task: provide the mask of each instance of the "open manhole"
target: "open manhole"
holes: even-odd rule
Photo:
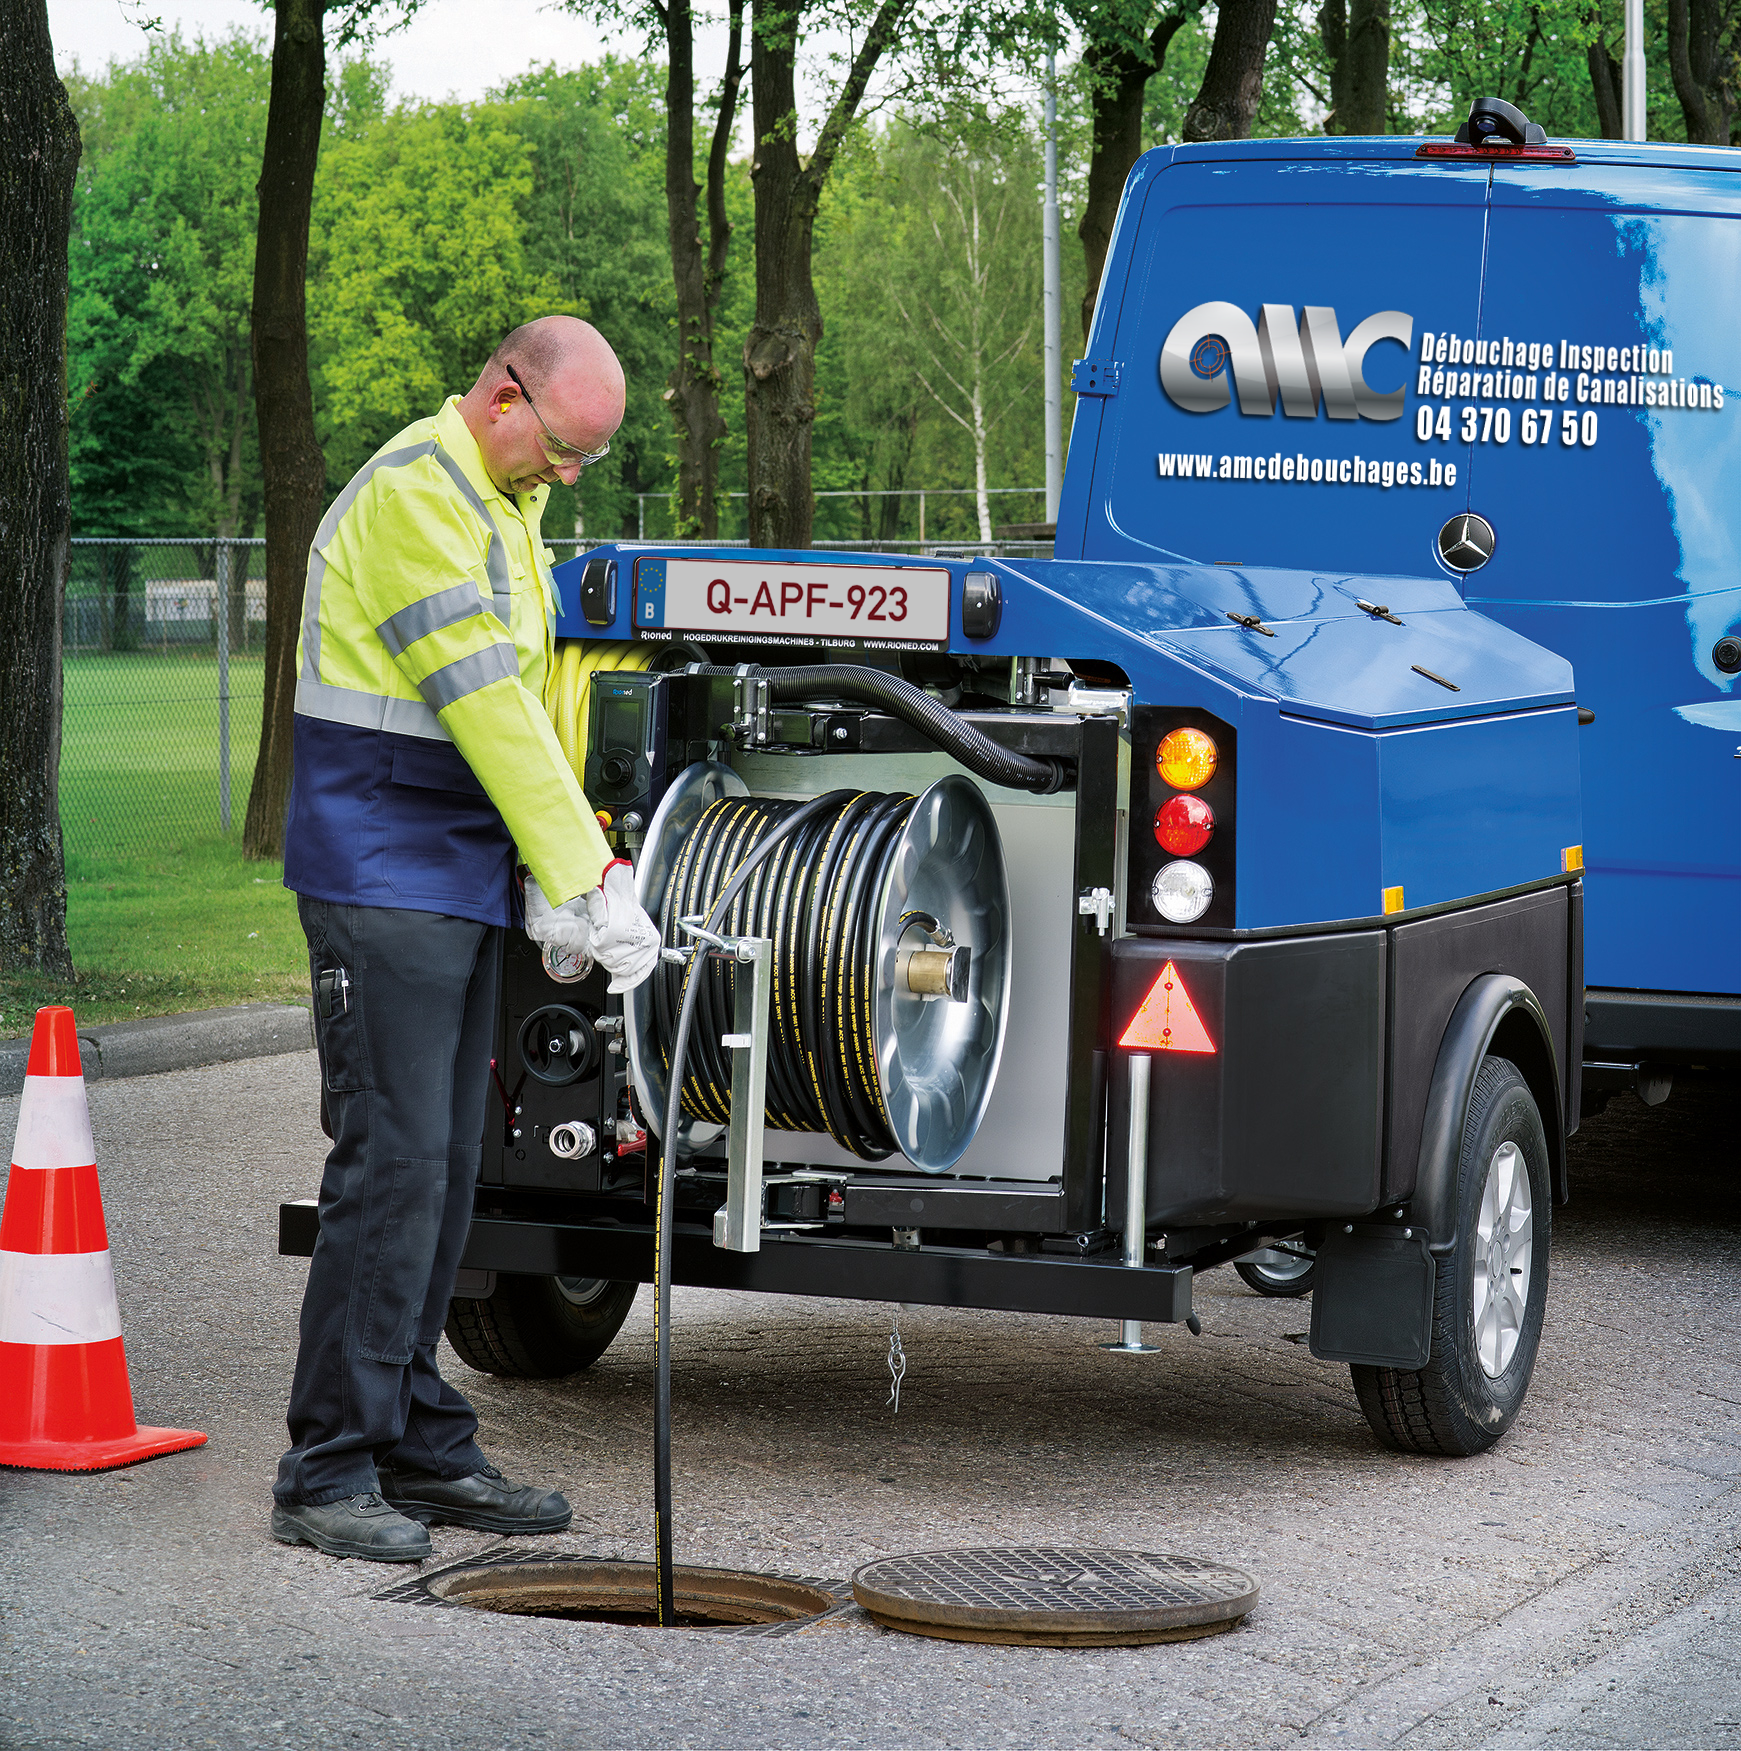
[[[654,1564],[611,1557],[527,1555],[493,1551],[375,1595],[379,1599],[629,1627],[658,1627]],[[678,1564],[673,1571],[677,1628],[768,1635],[800,1627],[850,1605],[850,1593],[843,1583]]]
[[[1079,1547],[1012,1547],[921,1552],[885,1559],[862,1567],[852,1577],[853,1598],[874,1620],[888,1628],[950,1640],[1045,1646],[1118,1646],[1195,1638],[1234,1628],[1256,1605],[1260,1588],[1250,1575],[1226,1565],[1184,1556]]]

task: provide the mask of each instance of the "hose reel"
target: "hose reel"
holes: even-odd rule
[[[1011,950],[1008,889],[999,835],[988,803],[972,780],[952,774],[915,797],[844,790],[757,867],[719,928],[732,936],[764,936],[774,943],[765,1125],[768,1130],[823,1134],[867,1162],[898,1155],[927,1172],[947,1171],[970,1145],[993,1090],[1007,1015]],[[706,914],[746,856],[801,805],[781,797],[754,796],[729,766],[698,762],[668,790],[649,828],[636,871],[639,896],[673,949],[692,945],[679,920]],[[733,1026],[736,968],[718,959],[702,959],[694,976],[704,981],[684,1068],[682,1112],[697,1127],[725,1124],[729,1116],[730,1063],[721,1039]],[[631,1070],[649,1120],[662,1123],[674,1028],[687,969],[665,963],[626,1000]]]

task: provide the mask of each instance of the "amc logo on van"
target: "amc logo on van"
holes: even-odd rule
[[[1298,317],[1292,305],[1262,304],[1255,323],[1241,308],[1222,300],[1197,304],[1176,322],[1161,349],[1158,374],[1166,396],[1185,412],[1212,413],[1228,405],[1236,389],[1242,416],[1272,416],[1279,396],[1283,413],[1290,418],[1313,419],[1321,401],[1330,420],[1395,421],[1405,412],[1405,388],[1381,391],[1368,384],[1369,356],[1380,342],[1397,342],[1403,350],[1395,362],[1405,370],[1412,342],[1413,317],[1400,311],[1382,311],[1364,318],[1344,340],[1333,307],[1306,306]],[[1374,354],[1373,365],[1390,362]]]

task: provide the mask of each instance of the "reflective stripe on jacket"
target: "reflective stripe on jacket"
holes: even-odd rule
[[[391,439],[352,479],[324,516],[311,549],[298,650],[293,782],[285,838],[285,884],[304,895],[339,903],[436,911],[489,923],[511,923],[516,911],[511,878],[515,845],[554,905],[596,887],[612,854],[562,752],[540,699],[553,657],[554,592],[537,527],[546,488],[511,499],[495,490],[455,399]]]

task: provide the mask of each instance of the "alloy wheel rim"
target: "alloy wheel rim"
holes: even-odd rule
[[[1266,1247],[1246,1256],[1241,1262],[1249,1265],[1265,1278],[1278,1284],[1290,1284],[1307,1275],[1315,1266],[1315,1259],[1297,1251],[1288,1251]]]
[[[1520,1340],[1528,1300],[1533,1257],[1533,1206],[1527,1162],[1517,1144],[1506,1140],[1495,1149],[1489,1163],[1476,1221],[1471,1311],[1477,1356],[1487,1377],[1498,1378],[1510,1366]]]

